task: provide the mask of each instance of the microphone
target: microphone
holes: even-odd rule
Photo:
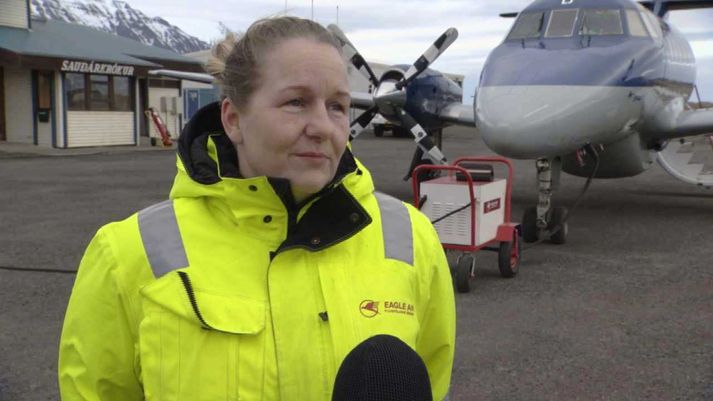
[[[337,374],[333,392],[332,401],[433,401],[430,382],[426,366],[418,354],[400,339],[390,335],[376,335],[364,341],[354,348],[346,357],[342,363]]]

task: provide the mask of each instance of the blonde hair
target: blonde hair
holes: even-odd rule
[[[310,38],[319,43],[324,43],[332,46],[341,54],[341,47],[337,39],[327,30],[316,22],[296,17],[285,16],[280,17],[261,19],[255,22],[239,37],[233,33],[228,33],[224,39],[213,47],[211,56],[206,66],[208,73],[212,75],[220,88],[222,96],[228,98],[239,108],[246,105],[250,97],[260,84],[260,72],[265,55],[277,45],[285,40],[296,38]]]

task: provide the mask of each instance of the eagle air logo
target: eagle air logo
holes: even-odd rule
[[[360,313],[365,317],[372,318],[381,313],[388,314],[399,314],[411,316],[415,315],[415,308],[413,304],[407,302],[391,301],[387,301],[383,302],[381,312],[378,305],[382,302],[370,300],[363,300],[359,307]]]
[[[365,300],[361,302],[359,307],[360,313],[364,316],[368,318],[372,318],[378,314],[378,306],[379,302],[370,300]]]

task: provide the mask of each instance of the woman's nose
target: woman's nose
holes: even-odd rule
[[[328,109],[325,107],[315,107],[313,111],[310,113],[305,132],[308,137],[315,139],[322,140],[331,134],[334,124],[330,118]]]

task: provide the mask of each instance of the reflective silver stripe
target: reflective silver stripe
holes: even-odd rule
[[[375,191],[375,195],[379,205],[381,215],[385,254],[386,258],[396,259],[404,262],[413,265],[413,243],[411,223],[409,213],[405,205],[399,200],[387,195]]]
[[[188,266],[187,258],[178,226],[172,201],[168,200],[152,206],[143,210],[138,213],[138,224],[145,251],[155,277],[158,278],[174,270]]]

